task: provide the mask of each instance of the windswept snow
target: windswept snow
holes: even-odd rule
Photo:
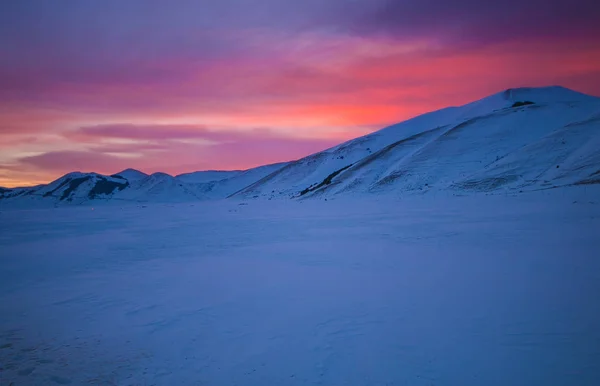
[[[600,185],[584,185],[513,195],[455,197],[448,191],[400,199],[388,194],[330,200],[240,201],[235,200],[114,207],[78,207],[0,212],[0,385],[33,385],[327,385],[596,386],[600,377],[600,268]]]

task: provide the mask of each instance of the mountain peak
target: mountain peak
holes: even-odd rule
[[[600,101],[600,98],[585,94],[560,86],[548,86],[546,87],[529,87],[511,88],[459,107],[453,110],[457,118],[464,120],[488,114],[494,111],[512,107],[517,103],[544,105],[578,102]]]
[[[169,179],[174,177],[166,173],[162,172],[156,172],[152,174],[151,173],[150,177],[155,178],[159,178],[164,179],[166,178]]]
[[[134,181],[147,177],[148,175],[138,170],[130,168],[128,168],[118,173],[111,175],[114,177],[118,176],[130,181]]]
[[[589,100],[595,97],[588,95],[560,86],[554,85],[555,86],[537,87],[528,87],[510,88],[496,95],[500,95],[505,100],[512,102],[526,101],[531,101],[537,103],[575,102]]]
[[[133,173],[146,174],[136,169],[131,168],[128,168],[116,174],[131,173]]]

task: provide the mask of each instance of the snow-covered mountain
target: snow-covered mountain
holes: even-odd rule
[[[95,173],[90,173],[72,172],[46,185],[24,188],[20,188],[10,189],[0,193],[1,203],[12,204],[20,204],[24,206],[36,206],[59,202],[64,203],[72,203],[79,204],[86,201],[111,198],[116,192],[122,191],[130,185],[129,181],[122,177],[118,176],[106,176]]]
[[[121,177],[131,182],[137,181],[145,178],[148,177],[148,174],[142,172],[134,169],[129,168],[113,175],[111,176],[114,177]]]
[[[233,171],[203,171],[178,175],[174,178],[181,182],[194,183],[196,188],[196,194],[209,198],[221,198],[234,194],[240,190],[252,184],[266,176],[284,167],[288,163],[278,163],[274,164],[266,165],[247,170]]]
[[[149,175],[133,169],[128,169],[110,176],[93,173],[86,173],[76,172],[70,173],[48,184],[34,187],[7,189],[3,187],[0,191],[0,205],[14,207],[42,207],[75,204],[90,204],[136,202],[142,203],[149,202],[179,202],[225,198],[230,195],[284,166],[286,164],[273,164],[243,171],[221,172],[198,172],[174,177],[165,173],[156,173]]]
[[[296,161],[237,193],[238,197],[306,197],[347,193],[399,192],[403,194],[436,190],[448,190],[466,192],[505,189],[521,190],[600,182],[600,99],[560,87],[510,89],[464,106],[448,108],[420,116]]]
[[[164,173],[146,174],[130,168],[109,177],[94,173],[70,173],[49,184],[30,188],[0,189],[0,205],[36,205],[101,202],[174,202],[232,197],[241,198],[305,198],[326,195],[390,192],[406,194],[443,190],[461,193],[504,190],[516,191],[549,188],[577,184],[600,183],[600,99],[560,87],[510,89],[460,107],[452,107],[425,114],[295,161],[258,167],[244,171],[203,171],[172,176]]]

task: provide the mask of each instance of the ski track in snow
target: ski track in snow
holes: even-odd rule
[[[0,212],[0,385],[301,385],[598,385],[600,381],[600,220],[600,188],[591,186],[526,193],[516,196],[420,196],[404,199],[388,196],[323,201],[255,202],[223,201],[209,203],[89,208],[85,207]]]

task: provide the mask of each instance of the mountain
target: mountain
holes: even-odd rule
[[[143,203],[148,202],[159,202],[166,203],[225,198],[230,195],[284,166],[286,164],[273,164],[242,171],[222,172],[196,172],[174,177],[165,173],[155,173],[151,175],[132,169],[127,169],[121,172],[108,176],[95,173],[85,173],[77,172],[69,173],[49,184],[33,187],[9,189],[5,188],[0,188],[0,204],[4,207],[18,207],[22,208],[88,204],[122,203],[133,202]]]
[[[422,115],[296,161],[239,192],[235,196],[244,198],[267,197],[307,197],[326,195],[385,192],[416,193],[439,190],[459,192],[489,191],[509,189],[517,191],[598,182],[600,171],[600,99],[560,87],[510,89],[464,106],[448,108]]]
[[[231,196],[252,184],[274,173],[289,164],[288,162],[284,163],[278,163],[258,167],[244,171],[232,178],[219,181],[214,184],[213,190],[219,192],[227,192],[227,197]]]
[[[125,190],[114,196],[112,199],[122,201],[147,202],[177,202],[202,199],[202,197],[195,194],[195,190],[192,184],[188,184],[180,182],[174,177],[168,174],[157,172],[138,180],[132,182],[130,189]]]
[[[41,206],[58,203],[69,203],[80,204],[87,201],[94,200],[107,199],[113,196],[117,192],[121,191],[129,187],[130,183],[125,178],[118,176],[106,176],[95,173],[90,173],[72,172],[46,185],[42,185],[34,187],[20,188],[11,189],[0,193],[0,202],[4,203],[8,201],[12,204],[19,204],[26,207]]]
[[[49,184],[30,188],[0,189],[0,206],[34,206],[115,202],[175,202],[227,198],[304,198],[345,194],[366,194],[379,193],[412,194],[441,191],[463,194],[476,192],[517,191],[600,183],[600,99],[561,87],[555,87],[510,89],[459,107],[451,107],[425,114],[295,161],[263,166],[243,171],[203,171],[172,176],[164,173],[146,174],[130,168],[110,176],[93,173],[70,173]]]

